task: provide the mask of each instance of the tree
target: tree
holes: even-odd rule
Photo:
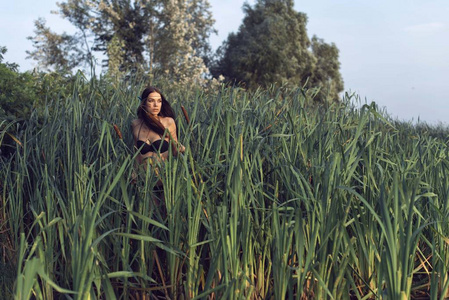
[[[35,30],[36,38],[29,37],[28,39],[32,40],[35,50],[31,51],[26,51],[28,58],[31,58],[39,62],[39,66],[45,70],[54,70],[60,72],[65,72],[81,65],[86,59],[86,55],[79,46],[80,37],[77,35],[69,35],[65,33],[61,34],[61,35],[51,31],[50,28],[45,26],[45,19],[40,18],[35,21]]]
[[[203,75],[209,72],[204,60],[208,55],[210,48],[207,41],[212,30],[212,26],[214,21],[209,10],[210,6],[207,0],[194,0],[190,1],[182,0],[168,0],[166,4],[164,13],[161,18],[163,25],[161,29],[162,34],[155,52],[160,54],[155,62],[156,65],[167,73],[169,77],[182,84],[197,83],[201,83],[205,80]]]
[[[181,72],[188,78],[196,78],[197,74],[207,72],[203,61],[209,50],[208,39],[210,35],[214,31],[212,27],[214,22],[211,15],[208,0],[68,0],[59,4],[61,16],[71,22],[78,29],[78,43],[85,45],[86,53],[99,52],[106,56],[103,66],[113,73],[129,71],[143,71],[153,73],[162,72],[176,78]],[[37,34],[32,40],[39,40],[43,34]]]
[[[340,62],[338,61],[339,53],[338,49],[334,43],[330,44],[326,44],[323,39],[313,36],[312,41],[312,53],[317,58],[317,62],[313,71],[310,81],[311,86],[320,87],[319,98],[329,98],[333,100],[338,99],[338,93],[343,91],[343,81],[339,71],[340,67]]]
[[[303,86],[309,79],[314,78],[314,84],[321,84],[320,78],[333,79],[336,74],[327,72],[330,68],[320,67],[320,76],[313,77],[314,73],[318,66],[324,65],[323,60],[329,58],[319,55],[326,53],[326,55],[335,55],[331,58],[338,63],[338,51],[334,45],[330,46],[330,51],[325,51],[326,45],[322,40],[317,40],[312,44],[306,33],[307,16],[303,13],[293,10],[293,0],[260,0],[252,7],[246,3],[244,7],[245,17],[237,33],[231,33],[217,52],[217,58],[210,69],[215,78],[222,74],[227,80],[243,84],[248,87],[265,86],[272,84],[286,84],[296,86]],[[338,92],[342,90],[342,85],[336,85],[336,94],[331,95],[331,98],[338,97]],[[310,50],[314,44],[317,52]],[[339,76],[337,63],[337,72]]]

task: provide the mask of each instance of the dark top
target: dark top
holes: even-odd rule
[[[165,140],[157,140],[155,141],[150,145],[144,142],[145,141],[138,140],[137,143],[137,148],[142,149],[140,150],[141,154],[145,154],[149,152],[157,152],[162,153],[168,151],[169,147],[169,143]]]

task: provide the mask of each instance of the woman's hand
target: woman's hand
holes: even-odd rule
[[[177,144],[179,145],[179,152],[184,153],[186,148],[185,149],[185,145],[184,147],[181,143]]]

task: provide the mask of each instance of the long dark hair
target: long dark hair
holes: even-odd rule
[[[137,110],[137,114],[138,118],[142,120],[148,128],[160,135],[164,135],[164,130],[149,116],[149,112],[145,111],[145,102],[151,93],[156,92],[161,95],[162,103],[161,109],[158,116],[165,117],[172,117],[175,121],[175,114],[172,108],[169,103],[159,89],[155,87],[152,86],[145,88],[141,95],[141,102]]]

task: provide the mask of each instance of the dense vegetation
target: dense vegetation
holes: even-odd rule
[[[237,33],[230,33],[227,39],[213,55],[208,39],[215,31],[213,27],[214,22],[208,0],[142,0],[138,1],[124,0],[66,0],[58,4],[60,16],[68,21],[76,28],[75,33],[58,33],[46,26],[44,18],[35,21],[35,35],[28,38],[33,42],[34,49],[27,52],[30,58],[36,60],[40,69],[69,73],[81,67],[96,68],[98,59],[102,58],[103,71],[114,76],[128,74],[145,74],[153,78],[163,76],[170,79],[173,85],[205,84],[212,77],[217,80],[240,85],[246,88],[268,87],[273,84],[310,87],[320,87],[319,92],[315,99],[324,101],[328,99],[339,101],[339,93],[343,91],[343,80],[340,73],[339,50],[334,43],[329,44],[314,35],[310,40],[306,29],[307,23],[307,14],[295,11],[293,0],[257,0],[254,5],[244,4],[243,11],[245,16]]]
[[[146,296],[227,299],[406,299],[411,298],[442,299],[448,296],[448,236],[449,192],[447,130],[395,122],[373,104],[357,108],[350,103],[351,97],[346,95],[342,103],[316,106],[312,100],[315,91],[277,87],[252,91],[224,87],[207,90],[172,89],[165,81],[152,82],[161,87],[176,110],[181,141],[187,148],[186,153],[159,166],[160,177],[164,185],[164,199],[158,207],[154,204],[156,173],[136,170],[130,128],[138,103],[137,96],[147,82],[137,80],[116,82],[106,78],[87,80],[81,74],[57,86],[59,90],[23,119],[1,118],[0,145],[11,145],[0,157],[0,244],[2,273],[0,287],[2,295],[19,299],[59,299],[65,296],[75,299],[129,299]],[[182,117],[180,104],[189,112],[190,125]]]
[[[209,35],[214,32],[212,27],[214,22],[210,10],[210,6],[207,0],[141,0],[137,1],[127,0],[67,0],[56,4],[60,7],[57,12],[62,18],[70,22],[76,28],[73,33],[58,33],[46,26],[44,19],[38,19],[35,23],[35,37],[28,37],[33,43],[34,49],[27,52],[31,58],[37,61],[40,67],[46,70],[65,71],[72,71],[79,67],[88,66],[94,69],[98,59],[103,59],[102,64],[111,74],[136,73],[144,73],[153,75],[157,73],[163,73],[178,81],[190,77],[198,81],[205,68],[203,57],[209,53],[210,49],[208,42]]]
[[[248,4],[243,5],[245,16],[237,33],[230,33],[227,39],[219,49],[211,67],[212,74],[216,77],[223,76],[227,81],[236,82],[252,88],[260,86],[267,87],[274,83],[293,86],[320,87],[320,92],[314,99],[329,100],[339,101],[339,93],[343,91],[343,80],[340,73],[339,51],[335,44],[328,44],[314,35],[310,41],[306,30],[307,20],[307,14],[295,11],[293,0],[259,0],[253,7]]]

